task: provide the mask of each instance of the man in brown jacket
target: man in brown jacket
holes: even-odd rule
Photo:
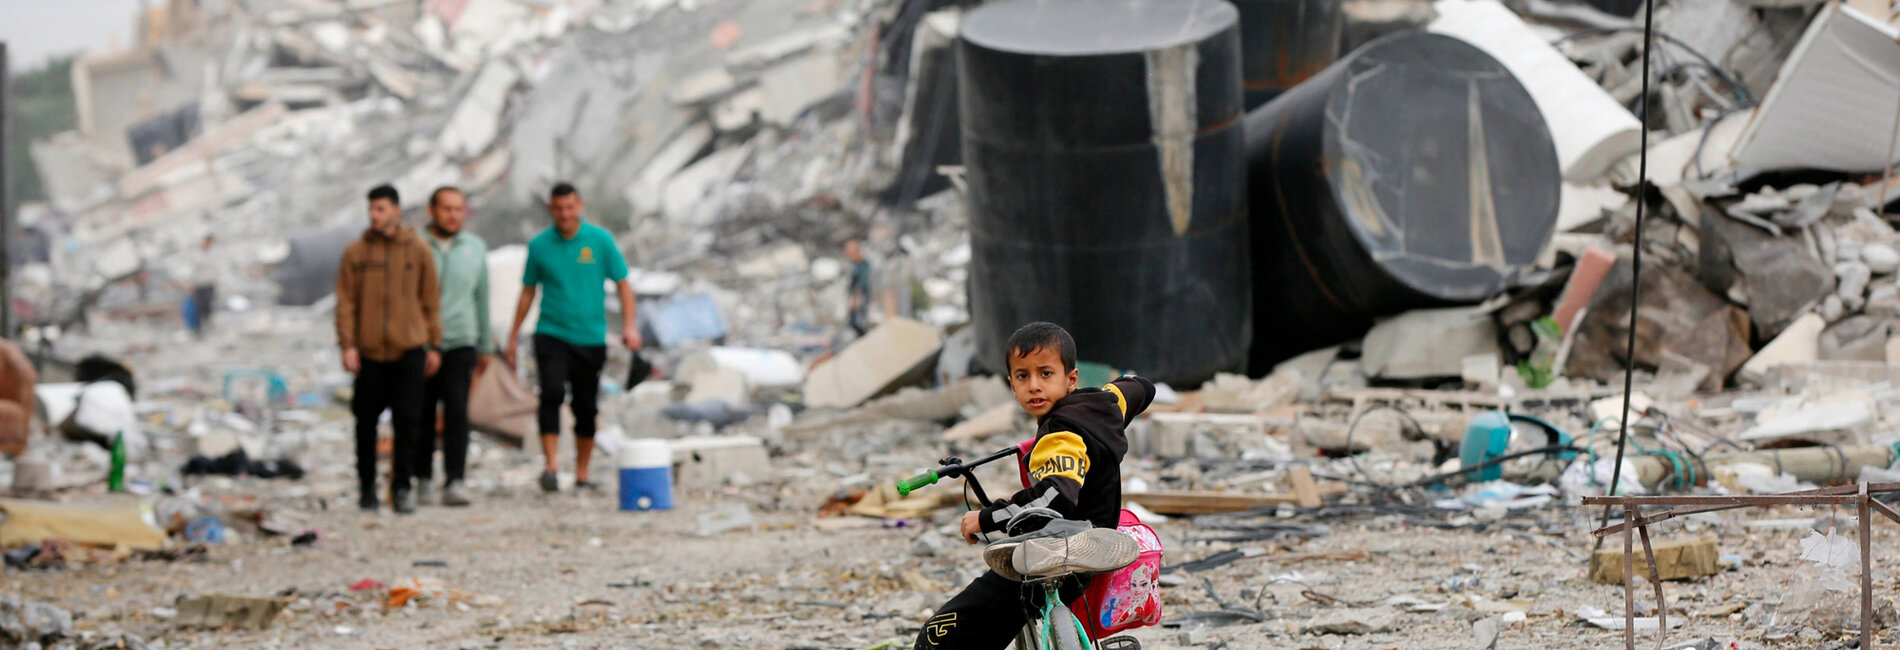
[[[416,508],[410,479],[417,474],[408,463],[425,430],[423,423],[423,386],[439,365],[442,328],[438,311],[439,292],[432,252],[411,227],[402,222],[398,192],[387,184],[368,192],[369,228],[346,248],[339,269],[336,291],[337,336],[345,369],[356,375],[352,407],[356,421],[356,449],[361,509],[372,512],[380,506],[375,491],[378,420],[385,409],[392,411],[394,442],[392,466],[393,510],[407,515]]]

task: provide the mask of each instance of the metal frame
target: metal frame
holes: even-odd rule
[[[1649,525],[1684,515],[1749,507],[1780,505],[1854,505],[1857,511],[1861,574],[1860,615],[1860,649],[1871,650],[1874,646],[1871,569],[1871,513],[1876,512],[1899,524],[1900,514],[1885,504],[1873,499],[1873,495],[1900,492],[1900,483],[1861,483],[1856,485],[1832,487],[1770,495],[1714,496],[1611,496],[1585,497],[1584,505],[1612,505],[1623,507],[1623,523],[1596,529],[1592,533],[1597,539],[1621,532],[1624,541],[1625,645],[1630,650],[1635,650],[1634,605],[1634,537],[1640,536],[1648,565],[1649,579],[1654,588],[1658,604],[1658,648],[1665,646],[1667,635],[1667,607],[1648,531]],[[1647,514],[1639,513],[1642,506],[1676,506],[1668,510]]]

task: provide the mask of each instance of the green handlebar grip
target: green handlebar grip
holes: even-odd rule
[[[901,496],[907,496],[912,492],[920,488],[934,484],[939,480],[939,476],[935,470],[931,470],[924,473],[898,481],[896,488]]]

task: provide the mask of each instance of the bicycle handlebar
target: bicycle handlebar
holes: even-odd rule
[[[934,470],[929,470],[921,474],[898,481],[897,490],[900,496],[908,496],[913,491],[936,483],[941,476]]]
[[[908,496],[912,491],[937,483],[940,479],[962,477],[967,479],[971,470],[984,464],[1018,454],[1018,447],[1012,446],[991,453],[982,458],[966,463],[955,457],[945,458],[940,461],[940,467],[897,482],[897,489],[900,496]],[[970,480],[970,485],[982,505],[989,506],[989,501],[980,484]]]

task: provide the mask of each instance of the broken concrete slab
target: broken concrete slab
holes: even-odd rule
[[[1737,379],[1757,383],[1761,382],[1770,370],[1786,365],[1814,363],[1819,357],[1819,339],[1826,326],[1825,321],[1818,314],[1807,314],[1797,320],[1744,364],[1737,375]]]
[[[708,402],[722,402],[734,406],[741,406],[750,402],[746,375],[739,370],[721,367],[715,367],[696,372],[690,380],[681,379],[691,383],[691,390],[682,403],[693,404]]]
[[[752,125],[762,119],[762,114],[767,109],[768,98],[764,89],[754,87],[735,94],[714,106],[709,115],[714,128],[721,132],[730,132],[737,131]]]
[[[1773,408],[1763,411],[1757,418],[1756,424],[1738,435],[1736,439],[1758,443],[1793,438],[1806,441],[1833,444],[1858,442],[1859,432],[1876,421],[1878,417],[1878,407],[1868,394],[1858,391],[1849,391],[1810,403]]]
[[[942,344],[941,336],[935,328],[916,321],[898,318],[883,323],[849,346],[836,356],[811,370],[804,385],[805,403],[814,408],[839,408],[855,406],[898,387],[907,381],[927,376],[929,368]]]
[[[1747,294],[1749,315],[1758,336],[1764,339],[1774,338],[1835,288],[1834,272],[1809,254],[1797,239],[1774,236],[1711,208],[1703,211],[1697,275],[1712,290],[1723,295],[1739,283]]]
[[[1663,367],[1665,351],[1709,368],[1711,373],[1700,388],[1718,391],[1729,375],[1750,358],[1748,315],[1711,292],[1684,271],[1671,267],[1644,269],[1640,319],[1649,326],[1638,327],[1636,366],[1653,369]],[[1622,377],[1627,347],[1632,271],[1628,261],[1620,261],[1605,277],[1584,316],[1578,321],[1576,338],[1565,370],[1571,374],[1608,382]]]
[[[819,51],[810,55],[792,60],[769,69],[761,73],[759,85],[767,101],[759,112],[760,119],[772,124],[789,126],[809,107],[831,96],[848,91],[839,64],[833,52]]]
[[[689,225],[708,225],[718,217],[718,209],[724,202],[710,199],[713,195],[725,189],[742,166],[751,159],[752,149],[748,147],[735,147],[717,151],[703,158],[675,174],[667,181],[663,196],[663,212],[669,221]]]
[[[460,160],[469,159],[487,150],[494,141],[501,127],[501,117],[506,105],[508,92],[520,77],[513,65],[504,60],[494,60],[484,66],[443,129],[438,140],[438,149],[444,155]]]
[[[1889,318],[1864,314],[1846,318],[1829,326],[1823,333],[1819,342],[1819,359],[1823,361],[1855,361],[1885,363],[1887,359],[1885,348],[1889,333]]]
[[[754,68],[771,64],[785,58],[805,51],[843,44],[851,38],[849,29],[834,22],[812,27],[790,31],[751,45],[731,51],[724,56],[727,66],[736,69]]]
[[[653,156],[641,170],[634,183],[627,188],[625,194],[628,201],[634,208],[638,217],[661,213],[665,206],[664,198],[668,180],[703,150],[711,142],[713,135],[712,128],[700,122],[679,133]]]
[[[1017,414],[1022,412],[1019,405],[1012,403],[1002,403],[983,411],[980,415],[961,422],[946,430],[943,437],[946,442],[957,442],[969,440],[979,440],[992,436],[1010,432],[1019,428]]]
[[[729,94],[739,87],[738,81],[723,67],[714,67],[686,77],[674,83],[668,92],[668,99],[677,105],[688,106],[703,104],[720,98]]]
[[[739,435],[735,436],[693,436],[667,441],[673,455],[673,475],[676,486],[686,489],[716,489],[724,486],[736,472],[754,481],[770,478],[774,472],[762,440],[752,436]]]
[[[1663,580],[1680,580],[1717,574],[1720,570],[1717,540],[1711,537],[1651,540],[1659,577]],[[1621,585],[1624,581],[1624,554],[1621,545],[1607,544],[1592,554],[1589,565],[1589,578],[1592,583]],[[1638,578],[1648,579],[1649,574],[1645,559],[1639,548],[1635,564]]]
[[[1460,377],[1463,369],[1462,359],[1477,354],[1500,353],[1497,326],[1488,313],[1477,308],[1454,308],[1412,311],[1378,322],[1365,336],[1360,364],[1367,375],[1374,378],[1399,380]]]

